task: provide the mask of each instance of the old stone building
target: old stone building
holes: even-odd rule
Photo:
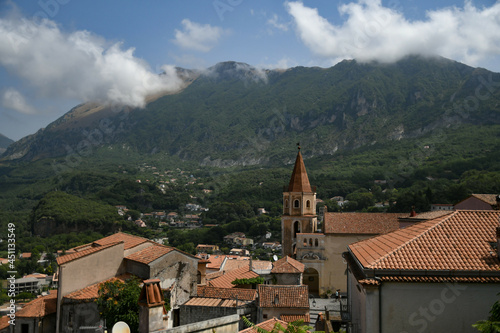
[[[70,253],[58,258],[59,272],[59,287],[57,297],[57,327],[56,332],[71,332],[78,331],[80,327],[100,326],[102,322],[94,300],[98,297],[98,288],[101,283],[117,279],[124,280],[131,276],[135,276],[142,280],[149,280],[158,281],[158,286],[169,295],[168,301],[171,307],[171,311],[163,317],[164,329],[179,324],[179,306],[184,303],[192,296],[196,295],[198,268],[198,258],[174,248],[158,244],[147,239],[119,232],[86,245],[76,248]]]
[[[323,225],[322,232],[318,232],[317,224],[315,187],[310,185],[303,159],[299,148],[289,185],[284,189],[283,197],[282,233],[283,255],[292,257],[304,265],[304,271],[302,275],[303,284],[309,286],[309,292],[313,294],[324,294],[339,289],[344,293],[347,288],[347,266],[342,254],[349,244],[381,234],[399,229],[398,214],[378,213],[334,213],[325,211],[323,218]]]

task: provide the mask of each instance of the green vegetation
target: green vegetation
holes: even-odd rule
[[[139,306],[138,302],[141,290],[140,286],[140,282],[136,277],[123,282],[117,280],[104,282],[99,287],[99,295],[96,301],[101,317],[105,319],[108,327],[113,327],[114,324],[119,321],[124,321],[129,325],[131,332],[137,332],[139,324]]]
[[[117,229],[116,224],[117,220],[122,218],[117,213],[116,208],[111,206],[85,199],[62,192],[57,191],[48,193],[40,200],[38,205],[34,208],[32,216],[32,228],[35,234],[47,236],[49,234],[67,233],[72,231],[77,232],[81,232],[87,230],[91,230],[103,233],[111,232]]]
[[[490,315],[487,320],[482,320],[472,325],[475,328],[479,331],[485,333],[495,333],[500,332],[500,300],[497,300],[493,305],[490,311]]]
[[[251,279],[246,278],[240,279],[236,279],[230,283],[237,286],[242,285],[254,285],[263,284],[264,282],[264,278],[259,276],[260,277],[250,278]]]

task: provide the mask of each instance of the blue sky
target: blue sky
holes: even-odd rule
[[[146,95],[164,90],[176,90],[179,84],[172,67],[206,68],[222,61],[233,60],[264,68],[287,68],[297,66],[312,66],[329,67],[346,58],[367,61],[394,62],[409,54],[439,55],[500,73],[500,1],[478,0],[473,2],[397,0],[322,1],[218,0],[190,1],[70,0],[0,1],[0,133],[17,140],[44,127],[79,103],[96,100],[101,102],[143,106]],[[156,74],[165,71],[169,74],[160,80]]]

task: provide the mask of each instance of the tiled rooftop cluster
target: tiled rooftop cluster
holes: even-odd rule
[[[496,228],[499,224],[500,211],[456,211],[449,214],[433,220],[422,222],[386,235],[379,236],[349,245],[349,249],[364,269],[387,270],[402,270],[401,276],[391,275],[391,279],[398,279],[404,281],[412,281],[411,274],[406,274],[405,271],[439,271],[446,275],[460,276],[460,272],[474,271],[478,274],[466,278],[470,281],[483,281],[489,272],[494,275],[500,270],[500,263],[497,252],[492,248],[491,243],[496,243]],[[424,277],[428,280],[435,280],[440,278],[435,277]],[[498,273],[496,279],[500,280]],[[480,277],[478,272],[482,272]]]
[[[402,214],[394,213],[350,213],[345,212],[339,213],[327,212],[325,213],[324,228],[324,233],[327,234],[374,234],[372,235],[383,234],[397,230],[399,227],[398,217]]]
[[[286,256],[273,263],[273,269],[272,267],[271,273],[303,273],[305,268],[305,265],[294,259],[288,256]]]
[[[308,309],[309,307],[308,294],[308,286],[304,285],[299,286],[289,285],[258,285],[259,307],[268,308],[299,308]]]
[[[197,293],[198,297],[212,298],[229,299],[235,299],[248,301],[252,301],[256,299],[257,295],[257,290],[253,289],[229,288],[224,288],[204,286],[198,286]]]

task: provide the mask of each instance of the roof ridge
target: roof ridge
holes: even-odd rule
[[[455,211],[450,214],[446,215],[427,221],[417,224],[419,227],[423,224],[430,224],[429,228],[415,236],[411,237],[411,238],[387,253],[370,264],[369,266],[372,267],[382,262],[390,256],[395,253],[401,250],[409,244],[419,239],[430,232],[430,231],[435,229],[439,225],[453,216],[457,215],[459,211]],[[397,231],[405,230],[401,229]]]

